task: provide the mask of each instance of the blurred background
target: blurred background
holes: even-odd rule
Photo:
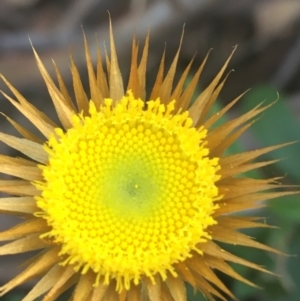
[[[88,39],[92,56],[95,61],[97,45],[103,50],[108,43],[108,10],[112,19],[119,63],[125,78],[128,74],[131,53],[131,41],[134,34],[142,46],[146,35],[150,29],[150,49],[148,67],[148,87],[152,86],[163,50],[166,46],[166,63],[168,67],[178,47],[184,24],[184,38],[178,68],[179,75],[195,55],[191,77],[208,51],[212,48],[209,59],[199,83],[199,92],[207,85],[232,51],[234,45],[239,45],[227,71],[233,70],[214,109],[216,111],[245,90],[252,88],[242,100],[223,120],[234,117],[253,107],[262,101],[269,102],[279,99],[243,137],[229,149],[229,153],[291,141],[300,140],[300,0],[121,0],[1,0],[0,5],[0,70],[26,98],[56,120],[52,105],[34,60],[29,38],[52,75],[54,71],[52,60],[56,62],[68,86],[72,89],[69,58],[70,51],[81,72],[84,84],[87,88],[82,26]],[[256,229],[244,232],[292,256],[280,256],[234,246],[223,246],[233,252],[278,273],[279,277],[266,275],[238,266],[234,266],[245,277],[264,289],[259,290],[246,286],[223,275],[219,275],[241,301],[300,301],[300,196],[292,196],[269,203],[267,207],[256,214],[267,217],[267,223],[277,225],[278,229]],[[300,185],[300,144],[296,144],[270,154],[262,159],[283,158],[280,162],[259,172],[251,173],[255,177],[266,177],[283,176],[283,184]],[[21,269],[19,265],[34,254],[0,258],[0,286],[9,280]],[[12,118],[35,132],[35,128],[0,95],[0,110]],[[33,285],[33,281],[23,285],[0,300],[5,301],[20,301]],[[14,218],[0,215],[0,231],[19,221]],[[0,116],[1,132],[17,134],[4,117]],[[200,294],[194,295],[193,290],[188,287],[189,301],[204,300]],[[0,143],[1,153],[17,155],[19,154]],[[7,88],[0,82],[0,89],[8,92]],[[67,294],[60,299],[67,300]]]

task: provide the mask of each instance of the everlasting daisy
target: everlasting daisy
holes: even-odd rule
[[[294,192],[274,192],[278,185],[276,178],[261,180],[236,176],[242,173],[268,165],[274,161],[252,163],[254,159],[282,146],[274,146],[227,156],[223,153],[268,106],[257,106],[245,114],[217,127],[213,126],[242,96],[238,97],[216,114],[208,117],[208,113],[224,85],[223,75],[231,56],[211,83],[191,105],[191,100],[206,60],[201,65],[188,86],[184,86],[191,64],[185,70],[175,85],[174,80],[180,47],[168,71],[164,74],[164,53],[150,97],[146,97],[146,69],[149,37],[147,37],[140,62],[138,62],[138,46],[133,39],[131,66],[129,82],[126,88],[119,68],[112,32],[110,28],[110,58],[107,57],[107,73],[103,68],[99,51],[96,72],[93,68],[88,46],[85,39],[85,51],[90,89],[90,95],[85,93],[77,68],[71,58],[71,70],[76,101],[72,101],[56,65],[58,87],[52,80],[36,52],[34,52],[38,67],[45,82],[61,124],[57,125],[43,112],[32,105],[2,76],[4,81],[17,99],[2,94],[26,117],[34,124],[45,138],[39,138],[12,119],[5,117],[21,133],[23,139],[0,132],[0,141],[24,154],[26,159],[0,155],[0,172],[16,178],[0,180],[0,191],[10,195],[0,200],[0,212],[24,216],[24,221],[0,234],[0,241],[6,242],[0,249],[0,256],[38,250],[38,254],[27,263],[21,273],[0,288],[0,297],[33,277],[39,280],[22,301],[30,301],[42,296],[44,301],[54,300],[70,287],[74,287],[71,300],[86,301],[114,300],[131,301],[186,300],[185,282],[201,292],[210,300],[234,298],[233,294],[216,275],[217,270],[249,285],[255,285],[233,270],[228,263],[233,262],[267,273],[264,268],[228,252],[219,247],[219,242],[247,246],[269,251],[276,251],[239,232],[240,228],[267,227],[255,217],[234,216],[239,212],[264,206],[261,201],[289,194]]]

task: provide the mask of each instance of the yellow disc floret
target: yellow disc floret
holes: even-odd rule
[[[145,103],[139,99],[135,99],[130,91],[120,102],[113,104],[112,99],[106,99],[99,110],[90,101],[89,116],[73,115],[73,128],[64,132],[59,128],[45,146],[49,156],[48,166],[42,166],[44,182],[35,184],[41,191],[41,196],[37,198],[37,204],[43,212],[36,214],[45,218],[52,230],[44,235],[61,245],[61,256],[65,258],[62,265],[71,264],[83,274],[90,269],[97,274],[96,286],[102,278],[106,284],[112,279],[117,280],[117,290],[129,289],[131,282],[138,283],[143,275],[149,277],[154,281],[153,276],[159,272],[164,280],[168,271],[176,276],[173,265],[190,257],[192,249],[201,253],[196,244],[210,239],[206,229],[215,222],[212,216],[217,206],[218,192],[215,182],[220,178],[217,174],[219,167],[217,158],[208,158],[209,151],[205,146],[206,129],[194,128],[187,112],[174,115],[174,102],[164,105],[160,103],[159,99]]]

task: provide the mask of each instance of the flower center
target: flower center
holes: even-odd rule
[[[62,264],[72,264],[84,274],[90,268],[97,274],[96,286],[102,276],[106,284],[112,279],[117,279],[117,290],[129,289],[131,282],[138,283],[143,275],[153,278],[156,273],[160,273],[165,279],[167,271],[176,274],[172,265],[191,256],[191,250],[202,251],[197,249],[197,244],[210,238],[207,232],[207,227],[215,223],[212,215],[217,206],[218,190],[215,183],[219,178],[217,174],[219,167],[217,159],[208,158],[209,152],[205,145],[206,130],[193,128],[187,113],[173,115],[174,104],[162,105],[159,100],[148,102],[145,110],[143,101],[136,99],[130,92],[119,103],[112,105],[112,99],[106,99],[102,107],[97,111],[93,103],[90,103],[90,116],[73,115],[73,127],[65,133],[60,129],[56,129],[56,136],[51,137],[45,148],[49,155],[49,164],[42,167],[45,182],[35,184],[42,191],[41,196],[37,198],[37,204],[42,211],[39,215],[46,219],[51,228],[50,232],[45,235],[61,246],[61,254],[67,258]]]
[[[155,165],[151,161],[148,154],[143,150],[133,150],[128,152],[128,156],[123,156],[116,150],[113,166],[108,166],[107,169],[104,168],[105,177],[99,186],[99,190],[98,199],[103,200],[105,199],[107,206],[114,210],[115,214],[116,214],[123,218],[125,212],[128,217],[132,217],[138,219],[150,212],[152,207],[157,203],[162,193],[162,188],[159,182],[159,176],[155,172]]]

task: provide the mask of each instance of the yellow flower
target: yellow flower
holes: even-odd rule
[[[251,124],[254,118],[268,107],[259,106],[245,114],[218,127],[212,127],[242,96],[237,98],[215,115],[207,116],[224,83],[221,79],[230,59],[226,63],[208,87],[190,104],[206,58],[189,85],[183,88],[191,63],[172,89],[180,47],[165,77],[163,56],[155,84],[147,102],[145,79],[149,36],[146,40],[140,63],[137,62],[138,48],[134,39],[129,82],[124,94],[123,81],[119,68],[112,32],[110,28],[111,57],[107,61],[107,74],[103,69],[99,52],[95,74],[86,40],[85,50],[90,88],[90,101],[83,88],[77,68],[71,58],[71,68],[75,93],[75,106],[55,65],[59,88],[55,85],[35,51],[36,60],[55,107],[61,126],[57,125],[29,102],[3,77],[2,78],[18,101],[4,94],[9,101],[39,129],[45,139],[40,139],[7,116],[8,121],[22,134],[22,139],[0,132],[0,140],[29,158],[16,158],[0,155],[0,172],[19,178],[0,180],[0,190],[13,196],[0,199],[0,212],[25,216],[25,221],[12,228],[0,233],[0,241],[7,241],[0,249],[0,255],[16,254],[34,250],[41,250],[26,266],[22,272],[0,288],[1,296],[31,278],[38,277],[39,281],[23,300],[30,301],[44,294],[44,301],[54,300],[71,286],[75,286],[72,300],[86,301],[117,300],[121,301],[158,300],[186,301],[185,283],[189,283],[212,301],[216,297],[226,300],[223,294],[235,298],[213,271],[218,270],[248,284],[254,285],[234,271],[227,262],[235,262],[267,273],[263,268],[223,250],[217,242],[248,246],[269,251],[277,252],[237,231],[241,228],[266,227],[254,217],[233,216],[234,213],[263,206],[259,201],[289,194],[294,192],[264,192],[279,186],[275,179],[260,180],[235,176],[244,172],[265,166],[273,162],[251,163],[254,159],[283,145],[227,156],[223,153]]]

